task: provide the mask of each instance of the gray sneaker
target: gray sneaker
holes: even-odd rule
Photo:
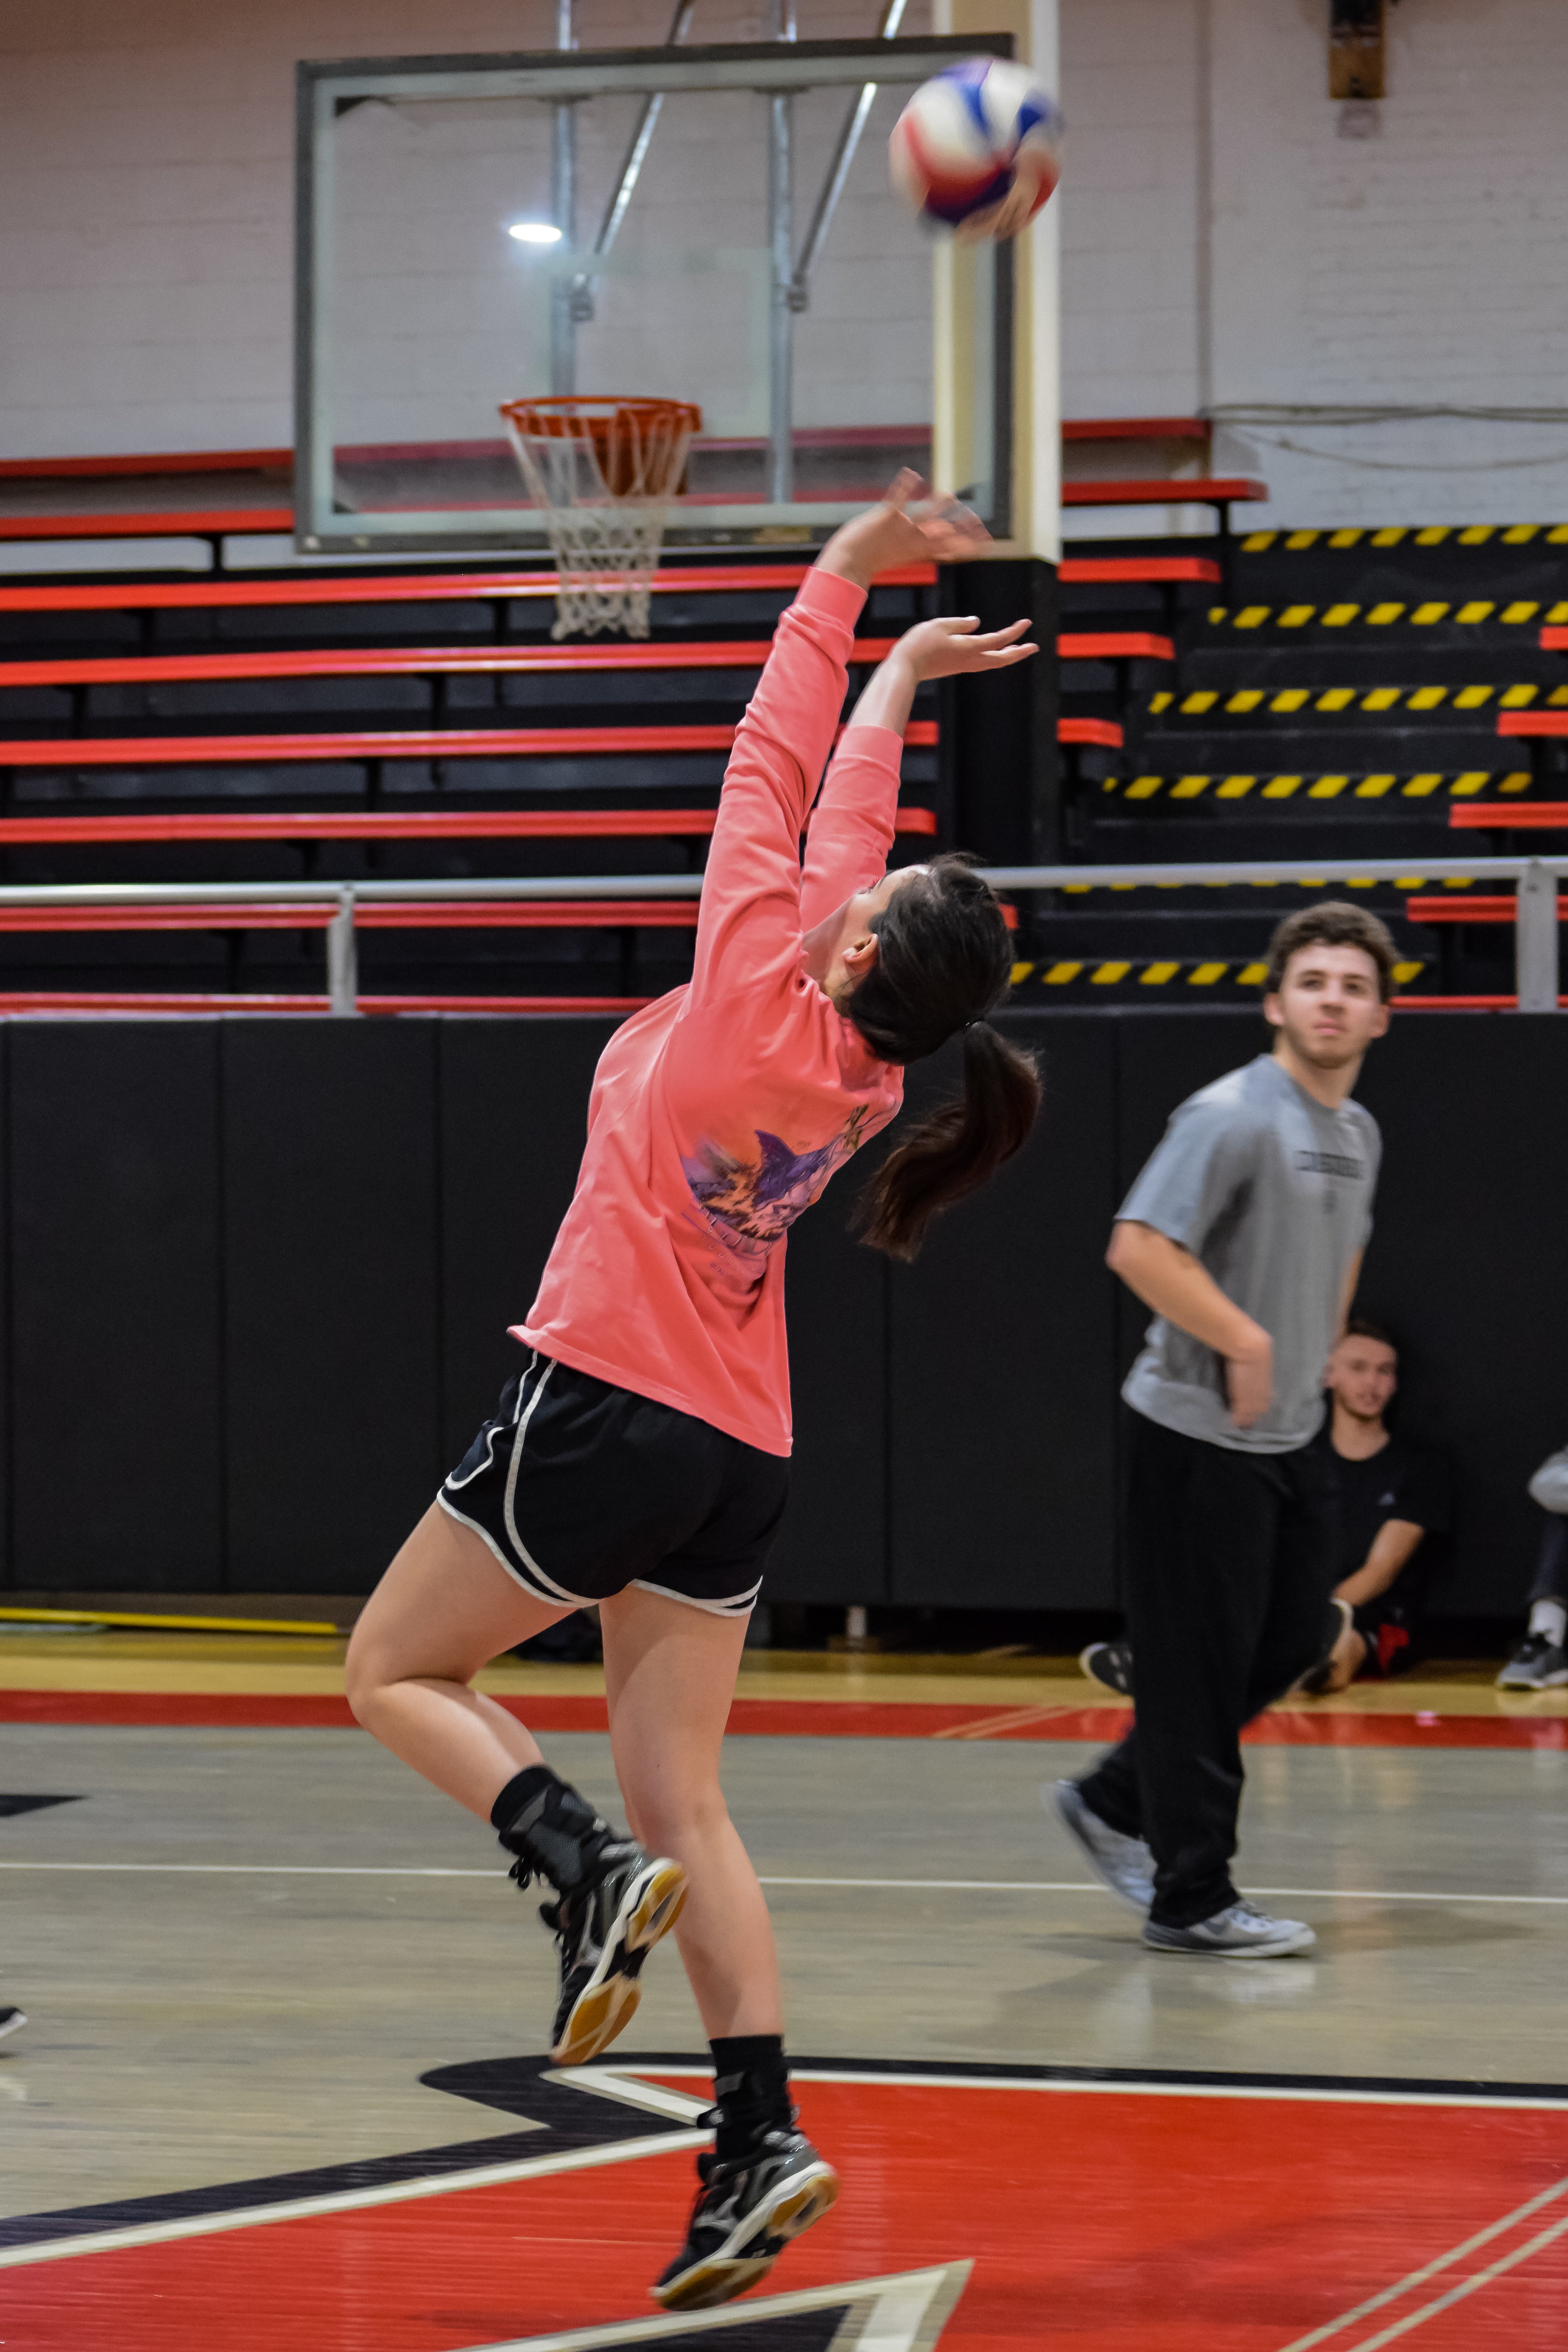
[[[1108,1890],[1145,1916],[1153,1899],[1154,1862],[1147,1842],[1116,1832],[1091,1811],[1073,1780],[1063,1779],[1041,1795],[1073,1838],[1086,1862]]]
[[[1315,1947],[1316,1933],[1305,1923],[1269,1916],[1244,1899],[1239,1900],[1193,1926],[1172,1927],[1146,1920],[1142,1941],[1155,1951],[1227,1957],[1268,1957],[1299,1953]]]
[[[1534,1633],[1527,1637],[1499,1675],[1496,1686],[1505,1689],[1540,1690],[1568,1685],[1568,1652],[1551,1642],[1549,1635]]]

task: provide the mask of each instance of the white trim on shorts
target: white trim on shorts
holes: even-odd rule
[[[717,1616],[731,1618],[749,1616],[756,1604],[762,1587],[762,1577],[747,1592],[721,1600],[706,1600],[656,1583],[649,1580],[638,1578],[630,1580],[631,1586],[669,1598]]]

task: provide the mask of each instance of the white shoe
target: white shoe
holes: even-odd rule
[[[1185,1927],[1169,1927],[1146,1920],[1142,1939],[1152,1949],[1165,1952],[1226,1957],[1271,1957],[1304,1951],[1316,1946],[1316,1933],[1303,1922],[1270,1917],[1242,1898],[1207,1918]]]
[[[1086,1862],[1108,1890],[1145,1916],[1153,1899],[1154,1859],[1146,1842],[1112,1830],[1088,1806],[1075,1782],[1064,1779],[1041,1794],[1072,1837]]]

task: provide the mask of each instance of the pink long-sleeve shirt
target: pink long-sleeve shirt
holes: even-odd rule
[[[788,1455],[792,1437],[784,1281],[786,1230],[854,1151],[891,1119],[902,1101],[902,1070],[879,1059],[803,968],[803,934],[882,876],[894,834],[901,738],[879,726],[847,729],[811,818],[803,868],[799,842],[838,719],[862,590],[815,569],[780,623],[760,684],[737,731],[706,866],[691,981],[633,1016],[613,1036],[596,1067],[579,1181],[527,1318],[512,1335],[575,1369],[688,1412],[767,1453]]]

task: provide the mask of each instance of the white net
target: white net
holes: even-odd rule
[[[670,400],[562,397],[507,403],[500,409],[531,501],[542,509],[559,577],[553,638],[619,629],[637,638],[649,635],[649,586],[658,561],[668,505],[680,488],[691,436],[701,428],[701,411],[692,404]]]

